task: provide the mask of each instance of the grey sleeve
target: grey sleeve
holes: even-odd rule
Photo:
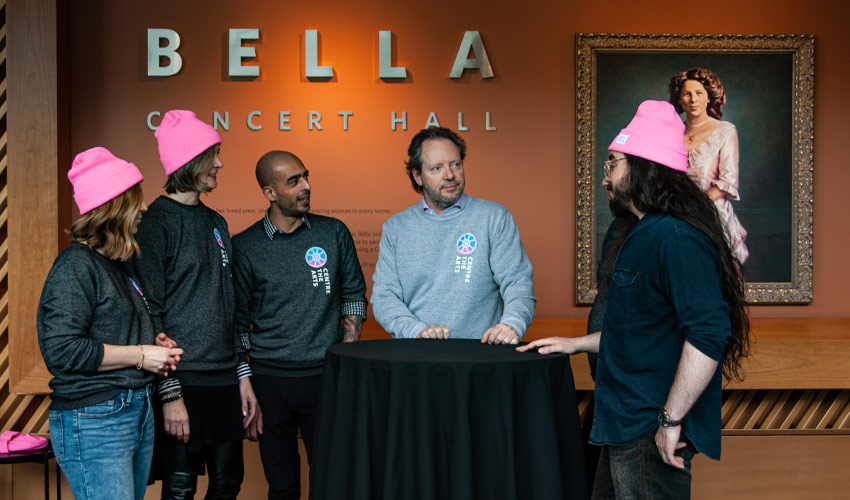
[[[158,221],[143,218],[135,238],[140,246],[141,254],[137,260],[137,268],[145,290],[145,294],[151,314],[157,333],[164,331],[165,300],[166,292],[166,278],[168,271],[167,234],[163,225]]]
[[[89,334],[89,330],[97,303],[97,275],[95,270],[80,259],[65,259],[54,264],[45,283],[40,300],[37,316],[37,325],[39,345],[47,367],[52,371],[57,369],[72,372],[95,372],[101,364],[104,353],[104,345],[93,340]]]
[[[402,289],[395,257],[395,243],[389,223],[384,223],[380,244],[378,260],[373,277],[373,286],[371,299],[375,318],[381,326],[395,338],[415,338],[427,325],[414,316],[402,299]]]
[[[342,262],[341,267],[341,285],[342,315],[348,315],[356,314],[366,320],[366,287],[365,280],[351,233],[344,224],[340,222],[338,240]]]
[[[247,354],[250,350],[250,337],[251,325],[250,316],[251,306],[252,274],[250,262],[245,251],[240,249],[241,245],[234,241],[233,246],[234,263],[233,268],[233,283],[235,303],[234,318],[234,332],[236,352],[240,362],[245,362]]]
[[[504,308],[500,322],[508,325],[516,331],[521,339],[524,335],[533,318],[536,302],[533,286],[533,271],[532,266],[521,242],[519,231],[511,214],[506,209],[504,214],[496,220],[496,225],[491,237],[491,250],[489,261],[495,282],[499,286]]]

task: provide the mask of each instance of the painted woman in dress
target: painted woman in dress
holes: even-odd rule
[[[140,185],[143,176],[134,165],[118,158],[104,148],[96,147],[76,155],[68,174],[81,215],[70,228],[69,235],[72,242],[56,259],[47,277],[38,306],[37,325],[39,345],[46,365],[52,375],[49,427],[56,458],[76,499],[142,500],[147,486],[154,439],[154,414],[150,403],[155,374],[166,375],[177,366],[182,351],[162,333],[157,334],[145,297],[146,291],[135,272],[132,257],[140,252],[134,237],[146,208]]]
[[[684,113],[686,118],[685,143],[688,154],[688,176],[714,201],[728,236],[733,255],[743,264],[749,255],[745,242],[747,233],[735,214],[730,200],[739,200],[739,167],[738,138],[736,127],[728,121],[721,121],[722,107],[726,101],[726,95],[719,77],[707,69],[694,68],[678,73],[671,78],[669,86],[669,101],[679,113]]]

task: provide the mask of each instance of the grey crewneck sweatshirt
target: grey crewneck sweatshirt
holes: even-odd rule
[[[236,384],[236,349],[241,343],[233,328],[234,300],[232,280],[232,248],[227,224],[224,218],[200,202],[196,205],[186,205],[161,195],[150,206],[148,211],[142,218],[136,238],[141,248],[138,266],[157,331],[163,331],[185,351],[174,375],[184,385],[218,386]]]
[[[519,232],[512,216],[505,207],[497,203],[470,197],[463,210],[449,215],[426,214],[418,203],[386,221],[383,227],[379,256],[373,279],[372,304],[376,320],[396,338],[413,338],[426,326],[438,324],[450,328],[452,338],[482,338],[487,329],[500,322],[512,327],[522,338],[532,320],[535,304],[532,267],[521,243]]]

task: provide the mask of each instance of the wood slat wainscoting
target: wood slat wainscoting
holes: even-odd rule
[[[723,435],[738,435],[850,434],[850,318],[752,318],[751,323],[751,353],[745,362],[745,380],[725,385],[722,412]],[[554,336],[576,337],[586,334],[586,319],[539,318],[534,320],[523,340],[527,341]],[[571,359],[576,388],[579,393],[579,412],[583,416],[591,397],[593,386],[586,355],[574,355]],[[368,321],[364,326],[363,339],[391,338],[375,321]]]
[[[10,262],[9,219],[9,186],[7,179],[9,160],[9,142],[7,108],[8,97],[7,88],[7,6],[5,0],[0,0],[0,430],[12,429],[28,433],[47,434],[47,417],[48,397],[42,394],[15,394],[10,388],[10,358],[9,309],[10,296],[9,277]]]

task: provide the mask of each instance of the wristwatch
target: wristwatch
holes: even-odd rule
[[[681,420],[675,420],[670,417],[666,409],[663,408],[659,410],[657,418],[660,426],[667,428],[671,428],[680,426],[682,422]]]

